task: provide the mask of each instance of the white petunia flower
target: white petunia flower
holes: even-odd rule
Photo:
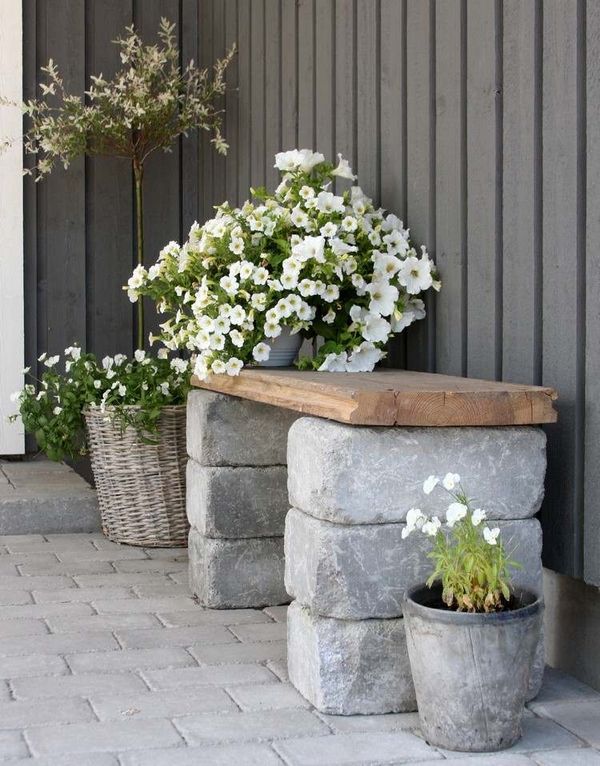
[[[237,347],[240,348],[244,345],[244,337],[242,333],[238,330],[235,329],[231,331],[229,338],[230,337],[231,342]]]
[[[60,406],[56,406],[53,410],[53,414],[57,416],[58,415],[62,412],[62,408]]]
[[[335,321],[336,315],[336,313],[331,307],[328,312],[323,316],[323,321],[327,324],[331,324]]]
[[[164,348],[160,348],[157,353],[158,360],[159,359],[167,359],[168,357],[168,349]]]
[[[315,195],[315,190],[310,186],[304,184],[299,191],[299,195],[305,200],[312,199]]]
[[[242,281],[248,280],[252,277],[254,270],[254,264],[249,261],[244,260],[240,263],[239,276]]]
[[[357,246],[348,244],[339,238],[335,238],[330,241],[330,245],[332,249],[334,254],[338,257],[352,252],[357,252],[358,249]]]
[[[231,324],[240,326],[246,318],[246,311],[238,304],[232,307],[229,317],[229,320]]]
[[[225,343],[225,338],[223,334],[219,333],[216,333],[211,336],[209,345],[212,350],[223,350]]]
[[[398,273],[398,280],[401,285],[404,286],[409,294],[416,294],[428,289],[432,286],[431,265],[429,259],[421,259],[411,256],[404,261]]]
[[[336,235],[338,228],[336,224],[330,221],[320,228],[320,233],[323,237],[330,238],[334,237]]]
[[[235,255],[241,255],[244,251],[244,239],[236,237],[232,237],[231,241],[229,245],[229,250]]]
[[[239,287],[239,283],[235,277],[229,276],[224,276],[220,279],[219,283],[221,287],[228,295],[232,296],[236,295]]]
[[[310,321],[314,318],[316,313],[316,309],[305,302],[302,302],[300,306],[296,312],[299,319],[303,321]]]
[[[483,528],[483,536],[486,542],[490,545],[496,545],[498,536],[499,536],[500,530],[498,527],[491,529],[487,526]]]
[[[335,195],[333,193],[326,191],[322,191],[317,196],[317,207],[321,212],[330,213],[343,213],[345,208],[343,197]]]
[[[399,296],[398,290],[395,286],[391,285],[385,281],[376,281],[366,285],[366,290],[371,296],[371,300],[369,304],[369,311],[380,314],[383,316],[390,316],[394,310],[396,302]]]
[[[257,267],[254,272],[252,277],[252,281],[257,285],[262,285],[266,284],[266,283],[269,278],[269,273],[267,269],[263,267]]]
[[[229,332],[231,324],[230,320],[224,316],[219,316],[214,320],[213,325],[213,331],[217,333],[223,334],[227,334]]]
[[[258,311],[263,311],[266,306],[267,296],[263,293],[253,293],[250,301],[252,308]]]
[[[473,511],[471,519],[473,526],[478,526],[487,516],[486,511],[482,509],[478,508]]]
[[[253,357],[257,362],[261,362],[266,361],[269,359],[271,349],[267,344],[263,342],[259,342],[253,349],[252,353]]]
[[[347,216],[342,220],[341,225],[342,229],[347,232],[354,232],[358,226],[357,220],[352,216]]]
[[[359,347],[354,349],[348,359],[347,368],[347,372],[368,372],[372,371],[376,363],[385,356],[384,352],[372,343],[365,341]]]
[[[60,358],[58,355],[56,355],[46,359],[44,363],[46,367],[51,368],[55,366],[58,362]]]
[[[298,169],[303,172],[308,173],[312,171],[316,165],[320,164],[325,161],[324,155],[318,152],[314,152],[308,149],[301,149],[298,153],[299,162],[298,163]]]
[[[264,326],[264,332],[266,337],[271,338],[276,338],[280,335],[282,330],[281,326],[277,322],[267,321]]]
[[[436,475],[431,475],[423,482],[423,492],[428,495],[429,495],[438,484],[440,480]]]
[[[232,376],[237,376],[240,372],[243,367],[243,363],[239,358],[231,357],[227,362],[225,366],[227,375]]]
[[[319,371],[340,372],[346,372],[347,360],[347,352],[342,352],[339,354],[331,353],[326,356],[324,361],[318,369]]]
[[[160,388],[163,395],[166,396],[170,393],[170,389],[169,384],[166,380],[160,384]]]
[[[468,510],[467,506],[463,504],[458,502],[454,502],[449,505],[446,514],[446,520],[448,527],[452,528],[457,522],[464,518],[467,514]]]
[[[146,352],[144,350],[138,349],[134,352],[134,357],[136,361],[140,363],[144,360],[146,356]]]
[[[446,490],[450,491],[454,489],[460,482],[460,475],[455,473],[448,472],[444,477],[442,481],[443,486]]]
[[[375,343],[380,342],[385,342],[387,339],[391,330],[389,322],[382,317],[375,314],[370,313],[366,316],[363,329],[362,330],[362,336],[365,340],[370,341]]]
[[[125,385],[119,383],[118,388],[118,392],[119,396],[124,397],[126,396],[127,390]]]
[[[215,359],[211,364],[211,371],[215,374],[225,374],[226,370],[226,366],[224,362],[219,359]]]
[[[322,296],[324,301],[330,303],[338,299],[340,294],[339,291],[339,287],[336,285],[330,284],[326,286],[326,287],[324,292]]]
[[[280,280],[283,288],[287,290],[291,290],[295,288],[298,284],[298,274],[295,272],[287,272],[282,274]]]
[[[292,211],[290,217],[291,221],[294,225],[298,227],[303,228],[308,224],[309,220],[307,213],[301,208],[297,206]]]
[[[341,154],[338,154],[338,166],[332,171],[332,175],[350,180],[355,180],[356,176],[353,174],[352,170],[348,161],[343,158]]]

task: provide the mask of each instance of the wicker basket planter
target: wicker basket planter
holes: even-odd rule
[[[107,537],[115,542],[148,547],[165,547],[186,546],[189,527],[185,510],[186,424],[186,405],[165,406],[160,417],[156,444],[144,443],[133,428],[121,429],[118,423],[114,423],[109,413],[102,413],[99,408],[87,408],[85,416],[92,468],[97,490],[103,530]]]

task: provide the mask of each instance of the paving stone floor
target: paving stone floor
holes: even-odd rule
[[[40,766],[336,766],[415,763],[455,765],[469,760],[478,766],[600,766],[600,694],[568,677],[549,670],[542,693],[525,716],[523,740],[509,752],[492,756],[456,754],[433,749],[419,735],[417,714],[352,717],[320,716],[286,681],[285,648],[285,607],[256,610],[205,611],[190,597],[186,583],[186,556],[183,550],[145,550],[115,545],[98,534],[0,536],[0,763]]]

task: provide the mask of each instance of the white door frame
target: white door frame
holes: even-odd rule
[[[23,240],[22,114],[18,107],[0,106],[0,140],[9,139],[12,145],[0,153],[0,455],[20,454],[24,452],[23,428],[20,422],[9,423],[7,419],[16,409],[9,395],[23,386],[24,342]],[[22,53],[22,0],[0,1],[0,96],[21,103],[23,70]]]

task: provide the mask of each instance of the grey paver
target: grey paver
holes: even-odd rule
[[[158,559],[141,559],[136,561],[128,560],[124,560],[114,561],[115,570],[122,573],[167,573],[187,571],[187,562]]]
[[[52,634],[4,638],[0,639],[0,656],[10,656],[23,655],[35,653],[40,654],[63,654],[77,652],[90,652],[114,649],[118,649],[119,645],[116,639],[108,632],[90,632],[86,631],[70,634]]]
[[[45,623],[40,619],[13,619],[0,622],[0,639],[7,637],[20,636],[30,636],[48,634],[48,629]]]
[[[0,606],[11,605],[17,605],[33,603],[32,595],[27,591],[22,590],[0,589]],[[0,585],[5,586],[2,582]]]
[[[163,747],[181,744],[181,739],[175,728],[169,721],[157,719],[116,721],[65,725],[32,729],[27,732],[27,738],[31,749],[35,755],[48,755],[66,753],[80,753],[136,749],[143,747]]]
[[[96,673],[54,677],[41,676],[11,680],[11,688],[16,699],[31,699],[59,697],[85,696],[136,693],[147,691],[147,687],[140,677],[132,673]]]
[[[600,697],[586,700],[548,703],[537,710],[594,747],[600,748]]]
[[[377,715],[357,715],[345,716],[331,715],[318,713],[319,717],[336,733],[365,732],[391,732],[399,730],[414,729],[418,728],[419,722],[418,713],[385,714]]]
[[[62,698],[55,700],[33,700],[5,702],[0,704],[0,729],[16,729],[40,725],[73,723],[91,721],[96,720],[89,704],[82,699],[74,698]]]
[[[177,596],[170,599],[166,597],[147,599],[125,599],[115,600],[98,598],[93,604],[94,608],[101,614],[119,613],[150,612],[175,611],[195,610],[199,608],[198,604],[190,597]]]
[[[41,590],[33,592],[33,597],[37,603],[66,603],[91,602],[99,598],[107,599],[108,598],[120,599],[131,598],[137,598],[136,594],[129,588],[117,586],[118,587],[98,588],[71,588],[56,590]]]
[[[121,550],[80,550],[78,548],[61,550],[56,554],[61,562],[65,563],[83,560],[98,562],[115,562],[121,560],[134,560],[138,559],[143,560],[147,559],[146,554],[141,550],[136,548],[128,547]]]
[[[176,628],[169,628],[130,630],[118,631],[117,636],[121,644],[126,648],[145,648],[167,646],[179,646],[186,647],[197,643],[212,644],[237,643],[237,639],[225,626],[217,625],[201,625]]]
[[[152,598],[184,596],[190,596],[191,594],[188,584],[180,585],[170,581],[165,581],[164,583],[158,584],[142,584],[133,586],[133,590],[138,597],[143,598]]]
[[[189,647],[190,653],[202,664],[244,663],[249,662],[263,662],[269,660],[279,660],[285,658],[287,654],[287,641],[273,641],[268,642],[245,644],[231,644],[216,646],[198,644]]]
[[[97,574],[109,574],[115,571],[110,561],[95,561],[80,559],[76,561],[68,562],[59,562],[55,557],[54,560],[49,561],[42,564],[38,563],[28,563],[20,566],[20,570],[23,575],[74,575]]]
[[[271,660],[267,661],[266,665],[281,681],[285,682],[289,682],[289,677],[286,658],[279,660]]]
[[[393,733],[357,733],[324,737],[307,737],[275,743],[274,748],[290,766],[346,766],[375,763],[380,764],[407,763],[420,760],[442,758],[438,753],[413,734],[403,731]]]
[[[77,552],[81,554],[96,551],[91,541],[84,539],[63,538],[57,535],[50,541],[43,541],[31,540],[25,535],[18,540],[6,543],[7,550],[12,554],[33,553],[55,553],[61,551],[69,551]]]
[[[66,659],[71,669],[75,673],[99,672],[104,670],[109,671],[135,670],[145,668],[171,668],[195,665],[194,659],[184,649],[177,647],[159,648],[135,649],[125,649],[117,651],[100,652],[68,655]]]
[[[540,691],[536,698],[529,706],[533,711],[537,708],[556,701],[560,702],[585,700],[586,699],[595,699],[600,700],[600,693],[589,686],[570,676],[556,669],[546,666],[544,674],[543,683]]]
[[[13,535],[0,535],[0,545],[8,545],[12,543],[18,543],[22,541],[30,540],[33,542],[44,542],[46,538],[40,534],[17,534]]]
[[[10,766],[119,766],[116,756],[106,753],[86,753],[83,757],[79,754],[75,755],[55,755],[48,757],[20,759],[16,761],[10,760]]]
[[[583,743],[557,724],[551,721],[533,717],[524,717],[522,723],[522,738],[506,752],[511,753],[530,752],[538,750],[548,750],[577,747]],[[444,751],[447,756],[451,755],[448,751]]]
[[[533,761],[540,766],[600,766],[600,752],[594,749],[588,748],[577,748],[579,749],[550,751],[530,754]]]
[[[283,708],[310,708],[310,703],[301,696],[291,684],[275,683],[270,684],[235,686],[228,687],[227,691],[243,711],[252,711],[271,710]]]
[[[84,603],[74,603],[70,604],[56,603],[47,603],[43,604],[27,604],[18,606],[0,607],[0,620],[12,620],[20,618],[42,618],[58,616],[91,615],[93,611],[90,606]]]
[[[137,613],[129,614],[119,613],[117,614],[89,615],[83,616],[59,615],[48,617],[47,622],[52,632],[60,633],[105,630],[109,631],[133,628],[154,628],[162,625],[154,615],[147,613]]]
[[[9,759],[22,758],[29,755],[29,751],[22,735],[16,731],[2,731],[0,734],[0,760],[5,760]]]
[[[306,735],[329,734],[329,728],[310,711],[299,709],[288,709],[253,712],[242,712],[222,714],[206,714],[175,719],[175,723],[187,742],[192,745],[196,745],[235,741],[239,742],[257,740],[268,740],[278,738],[297,737]]]
[[[33,591],[50,589],[52,590],[69,588],[74,589],[77,587],[75,581],[66,575],[42,575],[40,576],[4,576],[0,577],[0,587],[16,591]],[[120,583],[114,583],[116,586]]]
[[[288,605],[281,605],[277,606],[268,607],[263,610],[267,615],[273,619],[278,622],[287,622],[287,617]]]
[[[121,766],[281,766],[281,761],[270,747],[264,744],[251,744],[247,743],[243,745],[224,745],[208,747],[131,752],[121,756]]]
[[[265,642],[285,640],[287,633],[286,623],[266,623],[262,624],[258,624],[240,625],[231,627],[232,632],[243,642]]]
[[[533,762],[528,756],[520,754],[508,754],[504,753],[482,754],[465,753],[455,754],[455,757],[451,756],[446,760],[440,761],[438,759],[432,760],[420,761],[418,766],[440,766],[440,762],[443,766],[486,766],[532,766]]]
[[[182,612],[174,611],[159,612],[158,616],[163,623],[169,627],[217,624],[222,625],[232,625],[245,623],[270,622],[269,618],[262,612],[254,609],[234,609],[212,610],[199,608],[194,611],[186,611]]]
[[[109,574],[89,574],[75,575],[74,580],[80,588],[99,588],[120,586],[127,587],[132,587],[138,585],[157,586],[163,583],[173,583],[168,575],[161,573],[121,573],[113,572]]]
[[[114,696],[92,696],[90,701],[98,717],[102,720],[127,720],[133,718],[167,718],[207,712],[217,712],[238,711],[237,706],[223,689],[212,687],[203,687],[198,690],[189,687],[183,694],[179,689],[141,694],[121,694]]]
[[[240,664],[238,665],[224,665],[166,670],[142,671],[142,676],[152,688],[156,690],[201,685],[219,686],[252,683],[272,683],[276,677],[266,668],[255,664],[246,665]]]
[[[64,659],[56,656],[40,654],[28,654],[30,655],[4,657],[0,658],[0,678],[10,679],[30,676],[49,675],[59,675],[67,673],[68,669]]]
[[[179,547],[174,548],[143,548],[145,554],[152,559],[163,559],[171,561],[175,561],[188,562],[188,555],[187,548]]]

